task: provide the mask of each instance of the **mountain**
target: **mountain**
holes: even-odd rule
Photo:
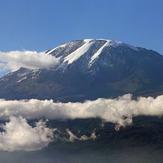
[[[105,99],[99,99],[101,102],[90,105],[90,101],[85,101],[85,106],[89,106],[86,113],[84,107],[79,109],[83,103],[65,103],[66,102],[82,102],[88,99],[92,100],[103,97],[106,98],[112,98],[129,93],[133,94],[135,98],[138,96],[151,96],[155,97],[163,94],[163,56],[152,50],[148,50],[144,48],[136,47],[117,41],[99,39],[97,40],[86,39],[84,40],[73,41],[62,45],[46,52],[47,55],[52,55],[59,59],[59,64],[49,68],[39,69],[27,69],[23,67],[16,71],[9,73],[0,79],[0,97],[9,100],[30,99],[34,98],[36,100],[32,100],[14,101],[6,101],[1,99],[2,106],[1,117],[20,115],[27,119],[27,121],[33,128],[39,119],[46,119],[46,127],[53,130],[54,140],[45,148],[32,154],[32,152],[27,152],[26,157],[29,159],[34,158],[35,162],[90,162],[106,162],[163,162],[163,129],[162,104],[162,99],[145,98],[142,103],[133,100],[131,101],[123,97],[122,102],[118,102],[120,98],[113,99],[118,103],[115,104],[111,99],[107,99],[110,103],[106,103]],[[12,126],[1,118],[1,130],[3,138],[1,142],[6,141],[8,142],[9,134],[13,134],[13,130],[8,134],[5,133],[2,126]],[[64,103],[54,103],[51,101],[37,101],[37,99],[52,99],[55,101],[60,101]],[[110,121],[106,121],[100,114],[110,118]],[[122,121],[126,122],[126,126],[119,127]],[[20,128],[21,132],[15,134],[16,139],[18,134],[23,133],[24,129]],[[15,122],[13,128],[19,131]],[[47,156],[47,161],[42,159],[42,156]],[[61,108],[62,105],[66,105],[66,109]],[[12,158],[15,153],[10,152]],[[61,118],[67,115],[68,119]],[[89,118],[94,112],[95,116]],[[31,127],[25,126],[26,128],[31,130]],[[82,116],[77,116],[79,111]],[[151,114],[145,114],[144,110]],[[24,156],[26,152],[20,152]],[[120,119],[118,122],[113,118]],[[7,140],[4,139],[7,134]],[[106,108],[107,112],[102,109]],[[22,144],[18,142],[18,146]],[[106,104],[103,107],[102,103]],[[131,120],[134,123],[130,124]],[[52,108],[50,111],[48,107]],[[17,104],[24,103],[21,105]]]
[[[102,97],[107,98],[114,97],[125,94],[131,93],[135,96],[155,96],[163,94],[163,56],[152,50],[148,50],[144,48],[136,47],[118,41],[99,39],[86,39],[84,40],[73,41],[62,45],[46,52],[47,55],[52,55],[59,59],[60,63],[56,66],[50,68],[33,70],[24,68],[20,68],[19,70],[9,73],[0,79],[0,98],[11,99],[28,99],[32,98],[43,99],[52,99],[55,101],[69,102],[67,101],[83,101],[87,99],[93,100]]]

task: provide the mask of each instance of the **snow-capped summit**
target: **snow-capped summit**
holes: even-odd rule
[[[120,52],[121,50],[121,53],[125,51],[129,51],[132,53],[134,53],[139,52],[139,48],[135,47],[119,41],[108,40],[104,39],[85,39],[83,40],[73,41],[62,45],[55,48],[49,51],[47,51],[47,54],[50,54],[60,59],[60,62],[59,69],[62,68],[67,69],[65,68],[70,67],[71,64],[81,63],[80,67],[85,68],[91,68],[94,63],[98,61],[105,52],[105,57],[107,60],[109,53],[110,55],[111,51],[115,51],[115,50]],[[101,64],[103,63],[101,62],[100,62]]]

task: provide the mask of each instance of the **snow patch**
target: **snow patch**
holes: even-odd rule
[[[61,45],[51,50],[46,53],[47,55],[53,53],[56,49],[60,48],[64,48],[67,44],[68,43]]]
[[[138,48],[133,46],[120,41],[109,40],[103,39],[98,39],[96,40],[100,40],[109,42],[109,45],[115,48],[119,46],[123,46],[128,47],[136,51],[140,51],[139,50]]]
[[[87,42],[89,42],[93,40],[94,39],[85,39],[82,41]]]
[[[18,77],[22,77],[27,75],[27,72],[22,72],[24,73],[18,73],[17,75]]]
[[[78,59],[87,52],[94,42],[92,42],[92,39],[88,39],[84,40],[85,44],[83,45],[75,51],[71,53],[66,57],[65,58],[63,62],[68,62],[68,64],[71,64]]]
[[[26,77],[23,78],[16,82],[18,83],[22,82],[24,80],[28,78]]]
[[[96,58],[98,58],[101,53],[105,47],[109,45],[110,41],[111,40],[107,40],[105,44],[92,56],[90,62],[89,63],[89,67],[92,65]]]
[[[41,72],[40,69],[35,69],[37,70],[33,70],[32,73],[32,79],[37,79],[39,76]]]
[[[139,49],[131,45],[118,41],[116,41],[110,40],[110,44],[109,42],[110,46],[111,46],[115,48],[119,46],[122,46],[130,48],[136,51],[139,51]]]
[[[126,47],[127,47],[136,51],[139,51],[139,49],[135,47],[125,43],[119,41],[109,40],[101,39],[99,39],[97,40],[106,41],[106,43],[92,56],[90,61],[88,65],[90,66],[88,67],[91,67],[95,60],[96,59],[97,59],[102,52],[103,50],[106,46],[110,46],[114,48],[121,46]]]

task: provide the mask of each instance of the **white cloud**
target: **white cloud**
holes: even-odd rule
[[[37,99],[14,101],[11,100],[7,101],[3,99],[0,99],[0,120],[10,120],[5,125],[1,126],[4,132],[0,132],[0,150],[12,151],[19,150],[24,150],[28,151],[39,150],[45,147],[52,141],[58,138],[62,140],[59,135],[52,133],[55,131],[60,132],[56,129],[50,129],[45,126],[45,122],[40,121],[36,123],[35,127],[30,126],[25,119],[40,119],[45,118],[50,120],[59,119],[74,119],[81,118],[85,119],[88,118],[100,118],[107,122],[111,122],[116,124],[116,129],[118,130],[120,126],[132,125],[132,118],[140,115],[151,116],[163,116],[163,95],[159,96],[155,98],[151,97],[141,97],[136,100],[132,100],[132,95],[128,94],[115,99],[103,99],[101,98],[94,101],[87,101],[83,103],[70,103],[56,103],[51,100],[37,100]],[[93,140],[97,138],[94,132],[90,137],[85,135],[78,137],[72,133],[68,128],[66,131],[70,138],[64,140],[72,142],[76,140],[82,141],[89,140]]]
[[[89,118],[95,118],[97,117],[102,119],[107,122],[111,122],[117,124],[120,126],[124,126],[132,124],[132,117],[141,115],[154,116],[163,116],[163,95],[159,96],[155,98],[150,97],[146,98],[145,97],[141,97],[136,100],[132,100],[132,95],[128,94],[115,99],[103,99],[101,98],[94,101],[87,101],[83,103],[70,103],[72,102],[66,103],[54,103],[53,100],[41,100],[33,99],[29,100],[13,101],[7,101],[0,98],[0,119],[4,120],[9,118],[10,116],[14,116],[18,117],[20,115],[25,118],[30,119],[42,118],[53,119],[71,119],[84,118],[82,119]]]
[[[39,52],[39,53],[35,51],[11,51],[9,52],[0,52],[0,61],[1,61],[0,65],[0,69],[1,71],[5,69],[5,70],[8,69],[14,70],[19,68],[21,67],[34,69],[41,68],[45,68],[54,66],[58,64],[59,62],[59,60],[53,56],[52,55],[48,55],[44,52]]]
[[[69,140],[66,141],[73,142],[76,140],[82,141],[91,140],[95,140],[97,138],[94,131],[89,138],[88,136],[85,135],[80,136],[82,137],[78,137],[72,133],[68,128],[66,131],[69,135]]]
[[[4,131],[5,132],[0,132],[0,150],[9,151],[15,151],[19,150],[32,151],[39,150],[47,146],[52,141],[53,137],[53,130],[48,128],[45,126],[45,122],[41,121],[37,122],[35,127],[30,126],[24,118],[20,117],[16,118],[17,117],[10,117],[10,121],[8,122],[6,122],[6,124],[1,126]]]

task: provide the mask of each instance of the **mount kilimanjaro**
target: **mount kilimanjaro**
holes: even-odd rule
[[[88,99],[92,100],[103,97],[104,98],[110,98],[119,96],[125,94],[130,93],[135,96],[147,96],[149,95],[154,97],[163,93],[163,56],[152,50],[148,50],[144,48],[136,47],[117,41],[98,39],[87,39],[83,40],[74,41],[64,44],[46,52],[47,55],[51,55],[55,57],[59,60],[59,64],[56,66],[48,68],[31,70],[32,69],[20,68],[19,70],[9,73],[0,79],[0,98],[15,100],[36,98],[39,99],[52,99],[56,101],[66,102],[71,101],[73,102],[78,101],[84,101]]]
[[[163,162],[162,152],[163,154],[163,109],[162,105],[163,93],[163,56],[155,51],[139,47],[135,47],[121,42],[116,41],[97,39],[99,40],[88,39],[84,40],[73,41],[62,45],[46,52],[46,55],[51,55],[58,59],[58,64],[50,67],[38,69],[28,69],[23,67],[16,71],[8,73],[0,79],[0,92],[1,110],[0,114],[1,128],[1,144],[4,144],[4,148],[12,149],[10,143],[12,142],[21,148],[21,142],[26,142],[29,148],[31,140],[33,145],[38,131],[38,137],[44,137],[45,132],[52,131],[48,138],[52,135],[53,139],[42,150],[38,151],[31,155],[28,152],[26,155],[29,159],[34,158],[34,162],[37,162],[35,155],[38,154],[41,162],[48,162],[41,159],[45,155],[52,162],[96,162]],[[15,116],[14,122],[8,122],[7,116]],[[46,127],[39,124],[46,119]],[[127,98],[131,95],[123,95],[128,93],[132,94],[134,99]],[[5,127],[13,130],[4,132]],[[26,130],[34,131],[31,136]],[[136,98],[140,96],[153,96],[146,98],[142,97]],[[19,117],[17,123],[16,116],[21,116],[26,119]],[[46,144],[45,139],[41,144]],[[26,135],[30,138],[26,140]],[[37,122],[38,126],[34,127]],[[21,134],[21,138],[17,137]],[[45,130],[42,135],[42,130]]]

